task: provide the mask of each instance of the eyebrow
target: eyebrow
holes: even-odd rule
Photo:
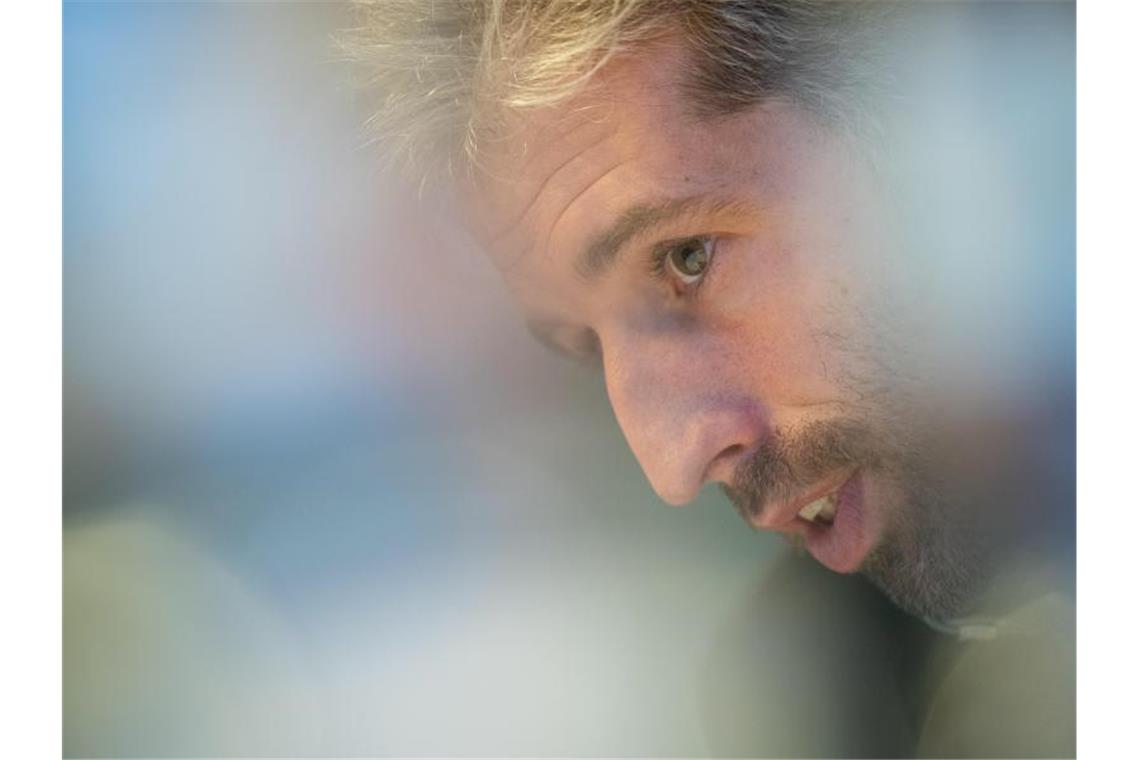
[[[673,199],[654,204],[640,205],[629,208],[608,228],[593,237],[579,256],[575,264],[575,269],[579,276],[588,281],[599,278],[614,265],[620,254],[630,241],[665,223],[703,211],[710,213],[744,206],[741,202],[724,200],[704,195],[698,195],[679,199]]]

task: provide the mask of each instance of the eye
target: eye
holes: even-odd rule
[[[705,276],[711,264],[713,251],[713,240],[708,237],[694,237],[667,244],[663,252],[662,263],[669,273],[684,285],[695,285]]]

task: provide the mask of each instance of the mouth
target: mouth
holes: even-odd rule
[[[819,562],[835,572],[850,573],[857,571],[871,550],[878,534],[878,520],[865,503],[863,475],[861,470],[856,469],[842,472],[823,481],[797,498],[769,505],[752,522],[754,527],[800,537],[809,553]]]

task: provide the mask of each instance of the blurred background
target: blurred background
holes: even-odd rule
[[[725,659],[739,616],[784,557],[780,540],[750,531],[718,492],[709,491],[685,510],[668,509],[656,499],[626,446],[606,403],[601,378],[544,353],[526,336],[492,267],[432,207],[384,176],[364,138],[348,70],[335,60],[330,37],[351,20],[339,3],[72,3],[64,5],[64,727],[66,755],[703,755],[711,753],[709,705],[744,705],[743,691],[767,689],[740,660]],[[1073,194],[1072,9],[1062,3],[983,17],[964,3],[953,23],[937,23],[918,44],[944,86],[972,110],[913,110],[914,132],[944,147],[910,146],[934,200],[914,213],[938,216],[985,206],[990,214],[967,225],[980,237],[998,227],[1008,259],[941,257],[934,279],[974,274],[969,292],[989,304],[984,288],[1017,282],[1002,308],[1030,373],[1071,383],[1073,343]],[[955,126],[980,119],[995,127],[982,160]],[[797,746],[828,752],[829,730],[821,720]],[[982,187],[939,178],[964,169],[989,176]],[[985,312],[956,300],[962,316],[981,321]]]
[[[374,150],[366,147],[347,71],[334,60],[330,35],[350,21],[343,7],[329,3],[82,3],[65,6],[65,733],[69,755],[601,753],[704,753],[691,686],[713,627],[777,542],[758,540],[716,494],[687,510],[672,510],[657,502],[608,411],[601,379],[541,351],[520,324],[492,267],[411,196],[379,173]]]

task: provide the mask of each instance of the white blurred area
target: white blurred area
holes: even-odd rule
[[[493,268],[434,210],[382,175],[364,139],[345,67],[335,61],[330,36],[350,18],[334,3],[82,3],[65,3],[64,161],[65,531],[65,752],[66,756],[433,755],[707,755],[707,665],[731,617],[750,602],[758,577],[781,550],[777,538],[753,534],[717,492],[684,509],[667,509],[653,495],[608,411],[600,379],[541,352],[519,323]],[[1072,146],[1071,14],[1045,11],[1030,34],[980,43],[977,50],[1030,67],[1009,77],[1026,84],[988,159],[954,128],[972,115],[916,111],[913,134],[946,144],[933,153],[911,145],[909,161],[929,161],[929,228],[970,229],[989,242],[972,258],[934,255],[928,276],[954,285],[942,307],[948,320],[977,318],[995,287],[1007,288],[1009,341],[1026,353],[1034,376],[1072,380],[1072,154],[1047,167],[1035,157]],[[1002,110],[982,86],[993,79],[968,45],[982,26],[967,10],[959,24],[932,27],[922,49],[946,49],[946,66],[985,119]],[[956,184],[964,161],[981,161],[993,181],[981,190]],[[787,729],[827,734],[826,726],[806,720]],[[971,324],[957,321],[963,347],[970,346]],[[958,284],[978,298],[963,307]],[[981,196],[992,217],[974,217]]]

